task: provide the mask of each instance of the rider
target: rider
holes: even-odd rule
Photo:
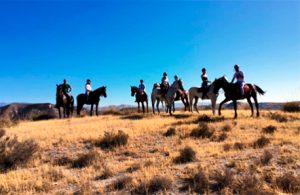
[[[169,82],[168,77],[166,71],[165,73],[164,71],[163,76],[161,80],[161,91],[163,96],[165,97],[166,94],[169,87]]]
[[[141,94],[144,94],[146,89],[145,84],[144,86],[144,82],[145,81],[141,80],[140,81],[139,89]]]
[[[63,93],[66,97],[68,102],[70,102],[70,94],[72,90],[71,86],[69,85],[67,79],[65,79],[63,80],[62,89]]]
[[[206,95],[208,88],[209,83],[208,78],[206,71],[206,68],[202,68],[202,72],[201,76],[202,82],[201,86],[203,94],[202,95],[202,99],[204,99]]]
[[[240,89],[240,95],[243,96],[244,94],[244,92],[243,87],[245,82],[244,81],[244,74],[241,70],[240,72],[239,65],[235,64],[237,65],[234,66],[235,72],[232,79],[231,83],[233,83],[236,78],[236,84],[238,84]]]
[[[87,79],[85,87],[85,92],[86,90],[85,94],[88,102],[90,92],[92,91],[91,80],[89,79]]]

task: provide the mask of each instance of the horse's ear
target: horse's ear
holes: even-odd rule
[[[55,85],[58,87],[58,84]]]

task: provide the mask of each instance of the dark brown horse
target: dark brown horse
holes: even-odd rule
[[[104,86],[92,91],[91,91],[88,98],[87,97],[85,94],[79,94],[77,97],[77,115],[80,115],[80,111],[82,110],[84,104],[92,105],[91,106],[90,114],[92,117],[93,111],[93,107],[95,103],[96,109],[96,114],[98,117],[98,107],[100,99],[100,96],[104,96],[106,98],[107,96],[106,91],[106,87]]]
[[[145,92],[143,93],[142,94],[138,87],[134,86],[131,86],[131,94],[132,98],[134,96],[136,97],[136,101],[138,104],[138,112],[140,112],[140,104],[141,102],[142,106],[143,113],[145,113],[144,101],[145,103],[146,101],[147,112],[148,114],[148,97],[146,93]]]
[[[61,108],[62,106],[63,110],[63,114],[64,118],[72,116],[73,112],[74,103],[74,99],[72,95],[71,97],[70,95],[69,102],[67,96],[63,93],[63,89],[62,85],[57,85],[56,88],[56,107],[58,110],[59,114],[59,118],[62,118],[61,113],[60,107]]]
[[[261,88],[254,84],[253,85],[248,83],[244,85],[244,94],[245,95],[241,96],[240,88],[237,84],[229,83],[226,78],[225,76],[215,80],[215,87],[217,92],[221,87],[224,90],[225,94],[225,99],[220,103],[219,108],[219,115],[221,115],[221,108],[223,104],[231,100],[233,101],[233,105],[235,113],[234,118],[237,118],[237,100],[240,99],[244,99],[246,98],[251,108],[251,116],[253,116],[253,106],[251,100],[251,96],[254,100],[257,112],[257,117],[259,117],[259,106],[257,100],[257,93],[261,94],[259,95],[263,95],[266,93]]]
[[[181,79],[179,79],[178,82],[179,88],[176,93],[176,96],[174,100],[173,105],[173,112],[175,112],[175,103],[174,103],[175,101],[179,101],[181,100],[184,105],[185,109],[185,111],[189,111],[189,102],[188,91],[184,90],[183,84]]]

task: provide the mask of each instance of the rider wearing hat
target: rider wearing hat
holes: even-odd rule
[[[85,92],[86,90],[85,94],[87,98],[87,102],[88,101],[89,95],[92,90],[91,81],[90,79],[87,79],[85,87]]]
[[[239,65],[235,64],[237,65],[234,66],[235,72],[232,79],[231,83],[233,83],[236,78],[236,84],[238,84],[240,89],[240,93],[242,97],[244,94],[244,92],[243,87],[245,82],[244,81],[244,73],[240,70]]]

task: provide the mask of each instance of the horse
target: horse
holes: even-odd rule
[[[177,101],[181,100],[184,105],[185,109],[185,111],[189,110],[189,95],[188,91],[184,90],[182,81],[180,78],[178,81],[179,89],[177,90],[175,98],[173,104],[173,112],[175,112],[175,101]]]
[[[193,108],[199,113],[197,106],[198,100],[200,97],[203,101],[205,99],[209,99],[211,100],[212,112],[214,116],[215,114],[215,108],[218,95],[218,91],[215,88],[215,81],[210,85],[209,85],[207,90],[208,90],[205,96],[203,98],[203,89],[198,87],[191,87],[189,90],[190,111],[193,112]],[[194,104],[193,105],[194,98],[195,100]]]
[[[70,95],[70,97],[69,102],[67,97],[63,92],[63,90],[62,85],[56,85],[56,107],[58,110],[59,114],[59,118],[62,118],[61,113],[60,107],[64,108],[63,109],[63,114],[64,118],[72,116],[73,112],[74,104],[74,100],[73,96]]]
[[[148,114],[148,97],[146,93],[144,92],[142,93],[139,89],[139,88],[135,86],[131,86],[131,94],[132,98],[134,96],[136,97],[136,101],[138,104],[138,112],[140,112],[140,104],[141,102],[142,106],[143,113],[145,113],[144,101],[145,103],[146,101],[147,112]]]
[[[248,103],[249,103],[251,110],[251,118],[253,115],[253,106],[251,100],[251,96],[254,100],[257,112],[256,114],[258,118],[260,114],[259,111],[259,107],[257,99],[257,93],[264,96],[265,92],[260,87],[254,84],[252,84],[246,83],[243,87],[244,91],[244,95],[242,97],[241,95],[240,88],[237,84],[231,83],[228,82],[225,76],[223,76],[215,81],[215,86],[217,91],[221,88],[224,90],[225,94],[225,99],[220,103],[219,108],[219,115],[221,115],[221,109],[223,104],[231,100],[233,101],[233,105],[235,113],[233,118],[237,118],[237,100],[240,99],[244,99],[246,98]]]
[[[93,107],[95,103],[96,109],[96,114],[98,117],[98,107],[100,99],[100,96],[104,96],[106,99],[107,95],[106,90],[106,86],[102,86],[93,91],[91,91],[87,99],[86,94],[79,94],[77,97],[77,115],[79,116],[84,104],[86,104],[91,105],[90,116],[94,115],[93,114]]]
[[[153,86],[152,92],[151,95],[151,99],[153,114],[155,114],[155,108],[154,106],[156,102],[156,106],[158,113],[160,113],[159,106],[160,101],[161,102],[163,106],[165,101],[165,97],[163,97],[161,90],[160,85],[159,83],[155,83]]]
[[[176,96],[176,92],[178,91],[179,87],[179,82],[173,82],[173,83],[169,88],[166,95],[166,101],[167,113],[168,111],[171,116],[172,114],[172,113],[171,109],[174,104],[174,103]]]

